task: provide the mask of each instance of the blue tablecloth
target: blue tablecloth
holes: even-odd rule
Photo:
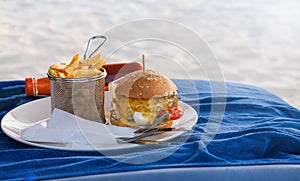
[[[63,178],[98,174],[115,173],[161,168],[215,167],[228,166],[263,165],[292,164],[300,164],[300,111],[289,105],[280,98],[261,88],[237,83],[229,83],[223,84],[226,92],[213,88],[211,82],[199,80],[192,81],[182,80],[174,80],[178,87],[181,100],[195,108],[199,115],[197,123],[191,131],[179,136],[176,140],[188,139],[168,156],[155,162],[139,164],[132,164],[127,160],[140,160],[160,154],[168,153],[172,147],[158,147],[154,149],[121,154],[107,157],[96,151],[84,152],[65,151],[32,147],[15,141],[4,134],[1,129],[0,134],[0,179],[42,179]],[[12,109],[24,103],[44,97],[27,97],[24,93],[24,81],[5,81],[0,83],[0,119]],[[207,130],[208,122],[213,123],[214,118],[217,131],[215,135],[211,135],[213,139],[205,146],[198,144],[206,144],[200,141]],[[217,121],[221,117],[221,122]]]

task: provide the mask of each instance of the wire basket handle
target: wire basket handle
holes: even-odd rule
[[[95,35],[97,36],[93,36],[89,38],[85,51],[84,55],[84,59],[86,59],[87,53],[89,48],[92,41],[96,39],[103,39],[103,40],[99,46],[93,50],[93,52],[87,57],[89,58],[96,52],[97,52],[102,45],[107,41],[107,38],[105,36],[101,35]]]

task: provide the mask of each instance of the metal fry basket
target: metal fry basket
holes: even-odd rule
[[[70,113],[88,120],[100,122],[105,124],[104,101],[105,82],[105,78],[107,75],[106,70],[102,68],[102,74],[90,77],[82,78],[60,78],[54,77],[48,74],[50,80],[51,90],[51,106],[52,112],[55,108],[63,110]]]

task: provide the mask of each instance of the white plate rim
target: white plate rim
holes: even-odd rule
[[[51,113],[50,104],[51,100],[49,95],[49,97],[39,99],[22,104],[11,110],[7,113],[5,115],[2,119],[1,124],[1,129],[7,136],[16,141],[27,145],[36,147],[52,149],[70,151],[110,151],[126,149],[131,149],[139,147],[144,145],[132,144],[118,144],[118,146],[100,145],[96,149],[93,145],[93,147],[85,147],[81,148],[77,147],[67,147],[61,144],[39,143],[27,141],[21,138],[21,132],[25,129],[38,123],[44,120],[49,118]],[[21,120],[15,118],[14,114],[19,113],[23,109],[27,109],[34,106],[39,105],[39,104],[44,105],[50,109],[48,111],[49,115],[36,115],[39,116],[44,117],[44,119],[41,119],[27,123]],[[184,112],[183,117],[175,121],[179,124],[181,120],[185,124],[184,119],[188,116],[190,117],[189,120],[188,125],[183,125],[183,128],[190,129],[195,125],[198,119],[197,112],[189,105],[181,101],[180,102],[184,110],[188,110],[192,115],[186,115]],[[175,138],[184,133],[184,131],[177,131],[168,136],[158,140],[163,141],[167,141]],[[23,128],[14,128],[13,122],[17,123],[24,126]],[[12,130],[18,129],[19,133]],[[23,115],[26,117],[30,113]],[[35,110],[37,112],[39,111]],[[105,104],[107,107],[106,103]]]

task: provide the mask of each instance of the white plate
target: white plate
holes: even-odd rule
[[[134,148],[142,145],[132,144],[121,144],[99,145],[93,145],[93,147],[86,145],[77,145],[77,146],[65,144],[57,143],[38,143],[27,141],[21,138],[22,131],[27,128],[46,120],[50,118],[51,112],[51,104],[50,97],[48,97],[26,103],[17,107],[6,114],[3,118],[1,123],[1,127],[4,133],[11,138],[19,142],[29,145],[39,147],[55,149],[63,150],[82,151],[91,151],[95,150],[102,151],[108,151],[132,148]],[[181,103],[184,113],[183,117],[178,120],[174,121],[173,127],[177,128],[181,128],[190,129],[196,124],[198,117],[196,111],[192,107],[182,102]],[[158,135],[156,137],[152,137],[161,141],[165,141],[173,139],[183,133],[183,131],[177,131],[175,132],[168,132]],[[108,103],[106,103],[105,108],[106,112],[109,111]],[[106,98],[106,102],[108,102]]]

